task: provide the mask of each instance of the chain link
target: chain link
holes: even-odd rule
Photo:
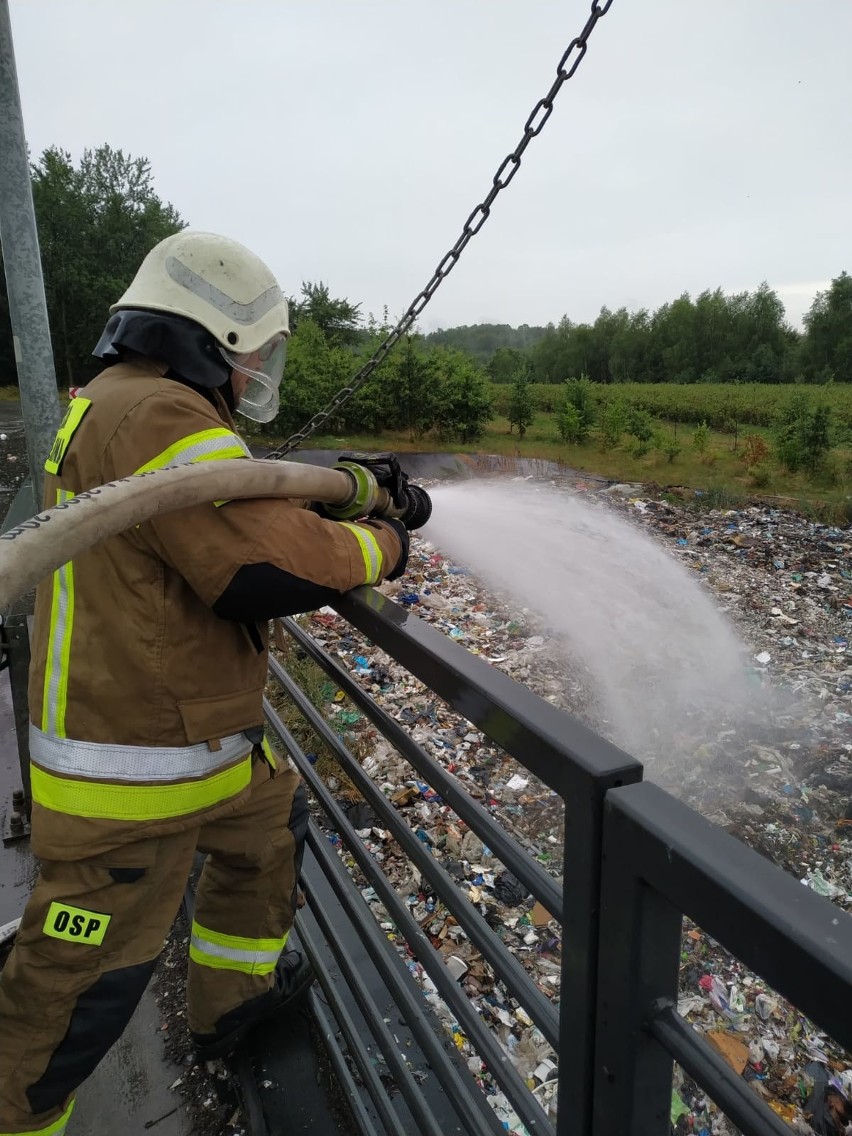
[[[484,199],[469,215],[456,242],[440,261],[427,285],[417,294],[398,323],[389,333],[370,358],[325,407],[311,418],[302,429],[293,434],[268,456],[279,460],[294,450],[311,435],[361,388],[401,338],[407,333],[428,304],[437,289],[455,266],[468,243],[480,230],[488,218],[497,195],[509,185],[520,167],[523,154],[532,139],[539,135],[553,112],[555,99],[564,83],[572,78],[587,52],[588,40],[599,19],[609,11],[613,0],[592,0],[590,15],[582,31],[569,45],[562,56],[556,70],[556,77],[546,95],[537,102],[526,121],[521,139],[513,151],[502,161],[493,178],[491,189]]]

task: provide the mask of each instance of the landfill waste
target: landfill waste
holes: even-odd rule
[[[703,631],[718,626],[724,666],[734,668],[750,699],[716,700],[713,716],[687,713],[670,729],[663,752],[646,754],[646,775],[846,911],[852,911],[852,670],[847,648],[852,625],[852,538],[850,532],[764,505],[708,510],[634,486],[609,487],[576,479],[569,485],[543,484],[564,494],[565,516],[578,495],[598,517],[586,524],[587,539],[610,533],[608,553],[633,582],[613,603],[602,656],[617,664],[624,683],[639,678],[618,660],[619,644],[644,605],[658,603],[634,565],[634,533],[654,542],[653,566],[692,579],[673,592],[702,609],[688,621],[701,652]],[[738,1074],[802,1135],[842,1133],[852,1100],[852,1058],[700,929],[684,921],[679,1013],[711,1038]],[[534,597],[521,604],[506,586],[487,585],[478,564],[451,559],[434,544],[414,536],[407,574],[380,590],[475,654],[606,735],[620,736],[610,704],[574,640],[554,632],[554,611],[542,609],[535,575],[543,556],[503,523],[507,511],[497,509],[490,520],[512,555],[524,550]],[[314,638],[555,877],[561,872],[565,823],[560,798],[329,608],[301,620]],[[561,928],[438,795],[330,682],[323,693],[323,709],[371,777],[549,998],[559,1000]],[[387,833],[366,813],[358,833],[527,1083],[551,1116],[556,1107],[557,1056]],[[526,1132],[367,882],[360,878],[338,835],[328,830],[328,838],[362,887],[362,894],[485,1091],[507,1132]],[[729,1133],[715,1104],[679,1069],[672,1099],[672,1123],[677,1133]],[[654,616],[657,639],[677,638],[676,652],[687,650],[679,608],[677,620]],[[518,491],[518,482],[503,480],[498,488],[507,496]],[[539,483],[527,478],[525,501]],[[333,776],[325,781],[337,792],[343,783]],[[463,491],[439,488],[435,498]],[[673,657],[664,642],[657,658]],[[426,530],[436,542],[441,525]]]

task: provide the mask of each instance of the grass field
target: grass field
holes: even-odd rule
[[[313,448],[371,450],[466,452],[551,460],[567,467],[618,480],[653,484],[663,487],[684,486],[705,491],[707,503],[735,503],[748,499],[781,498],[780,502],[838,522],[852,522],[852,448],[839,447],[830,454],[824,470],[813,478],[803,472],[789,473],[773,460],[765,461],[759,485],[744,464],[745,436],[752,434],[762,437],[771,448],[771,431],[762,426],[741,428],[736,435],[713,429],[702,454],[693,447],[694,426],[667,420],[660,423],[663,437],[681,450],[670,461],[667,453],[656,448],[639,457],[629,451],[627,438],[615,448],[604,450],[595,432],[581,445],[568,445],[559,439],[555,413],[539,412],[523,438],[509,431],[508,421],[501,417],[493,419],[480,442],[462,445],[428,437],[414,443],[404,434],[386,432],[379,435],[317,436],[308,443]],[[263,438],[264,444],[273,445],[273,439]]]
[[[730,384],[637,384],[593,385],[593,397],[599,406],[614,399],[648,411],[651,415],[671,421],[697,424],[705,420],[710,427],[726,430],[735,423],[742,425],[770,426],[794,395],[803,395],[811,405],[825,404],[830,407],[835,421],[840,428],[852,430],[852,383],[824,385]],[[532,384],[531,389],[538,409],[545,412],[558,410],[566,397],[563,384]],[[511,387],[493,384],[492,388],[497,412],[506,414]]]
[[[388,432],[378,435],[318,436],[310,440],[311,447],[330,449],[466,452],[552,460],[568,467],[614,479],[705,490],[709,500],[777,497],[840,521],[852,522],[852,383],[823,386],[784,386],[749,384],[641,385],[595,386],[593,395],[600,405],[615,397],[649,412],[658,421],[660,432],[671,447],[668,453],[658,447],[641,456],[632,451],[627,437],[615,448],[605,449],[595,430],[583,444],[568,445],[558,437],[556,410],[564,403],[565,386],[533,384],[533,391],[539,410],[523,439],[510,430],[505,416],[509,387],[494,386],[497,415],[489,424],[482,440],[468,444],[449,443],[431,435],[414,442],[404,434]],[[820,472],[814,475],[786,472],[772,454],[762,463],[758,476],[748,471],[743,459],[748,434],[761,436],[772,451],[772,423],[780,410],[795,393],[803,393],[813,405],[826,402],[833,410],[835,445]],[[692,444],[695,427],[705,420],[712,429],[703,454]],[[17,387],[0,387],[0,401],[18,400]],[[270,447],[280,440],[265,435],[254,440]]]

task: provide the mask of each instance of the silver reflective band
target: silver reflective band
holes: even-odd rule
[[[75,776],[98,780],[113,780],[135,782],[165,782],[201,779],[251,752],[252,744],[243,732],[221,739],[221,749],[213,752],[206,743],[183,747],[149,747],[101,744],[50,736],[30,722],[29,735],[30,757],[40,767],[62,776]]]
[[[251,301],[244,303],[235,300],[196,273],[174,256],[168,256],[165,261],[165,270],[172,279],[202,300],[240,324],[252,325],[283,301],[283,295],[278,285],[273,285]]]
[[[193,931],[191,938],[191,946],[201,953],[211,957],[256,965],[275,964],[280,956],[284,945],[271,950],[244,949],[225,946],[209,941]]]

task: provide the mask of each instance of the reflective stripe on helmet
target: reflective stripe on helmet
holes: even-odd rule
[[[176,256],[170,255],[165,257],[164,264],[165,272],[174,282],[217,311],[223,314],[236,323],[248,326],[255,325],[266,315],[285,303],[284,297],[277,283],[273,283],[258,295],[246,302],[241,302],[229,295],[209,280],[200,275]]]
[[[233,970],[252,975],[270,974],[275,968],[279,957],[287,941],[288,933],[278,939],[266,938],[256,939],[225,934],[208,929],[193,921],[189,953],[191,960],[197,964],[214,969]]]

